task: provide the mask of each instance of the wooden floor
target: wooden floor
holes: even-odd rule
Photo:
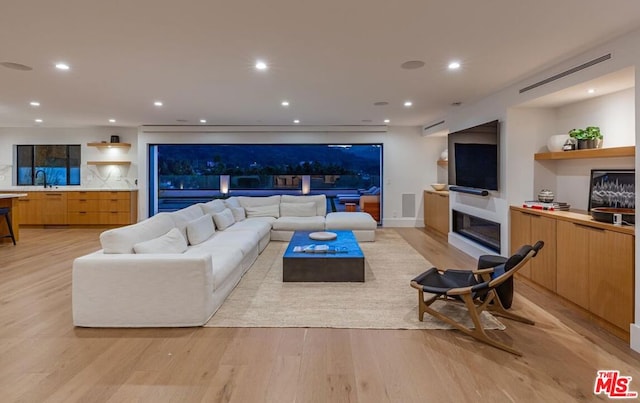
[[[630,350],[627,344],[590,324],[582,314],[564,305],[556,298],[517,281],[513,311],[535,319],[535,326],[506,321],[506,331],[493,331],[492,335],[524,352],[521,358],[479,343],[456,331],[434,330],[278,329],[202,328],[163,329],[86,329],[73,327],[71,313],[71,264],[75,257],[99,249],[99,229],[22,229],[19,245],[0,244],[0,402],[273,402],[562,402],[608,400],[604,395],[593,396],[594,380],[598,369],[613,369],[633,378],[630,388],[640,392],[640,355]],[[472,267],[474,263],[470,258],[447,244],[445,238],[417,229],[409,228],[396,230],[433,264],[442,267]],[[414,292],[407,283],[407,293]]]

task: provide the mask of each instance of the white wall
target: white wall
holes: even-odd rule
[[[224,131],[208,132],[200,127],[196,129],[176,126],[167,128],[141,127],[138,136],[138,161],[144,161],[139,165],[140,201],[139,217],[148,217],[148,176],[147,172],[148,160],[148,144],[225,143],[229,144],[278,143],[282,144],[293,143],[312,144],[383,143],[383,186],[382,213],[384,226],[423,226],[422,191],[437,181],[437,168],[436,161],[442,150],[446,147],[444,138],[422,137],[420,127],[389,127],[387,132],[337,132],[333,131],[289,132],[276,131],[272,128],[252,128],[248,131]],[[415,214],[411,217],[402,217],[402,194],[415,195]]]
[[[16,184],[16,177],[14,157],[15,145],[34,144],[81,144],[81,186],[88,188],[99,188],[128,189],[134,187],[138,172],[136,144],[137,130],[133,128],[100,127],[88,128],[57,128],[38,127],[34,128],[0,128],[0,189],[7,189]],[[86,146],[90,142],[110,141],[110,135],[120,135],[120,142],[128,142],[132,144],[131,149],[123,148],[101,149]],[[106,161],[104,160],[127,161],[132,161],[131,166],[103,166],[87,165],[87,161]]]

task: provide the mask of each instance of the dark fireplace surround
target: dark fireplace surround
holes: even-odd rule
[[[452,224],[453,232],[500,254],[500,223],[493,222],[470,214],[461,212],[454,209],[452,212]]]

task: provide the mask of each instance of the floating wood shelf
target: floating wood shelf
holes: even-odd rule
[[[590,149],[569,151],[538,153],[534,155],[534,160],[558,160],[575,159],[598,158],[629,157],[635,157],[635,146],[626,146],[624,147],[606,148]]]
[[[441,159],[437,160],[437,165],[443,167],[447,167],[448,165],[448,160],[444,160]]]
[[[129,165],[132,163],[129,161],[87,161],[88,166],[89,165],[96,165],[100,166],[105,165]]]
[[[87,143],[87,146],[91,147],[108,148],[130,148],[132,144],[128,143],[103,143],[101,142],[97,143],[93,142],[95,143]]]

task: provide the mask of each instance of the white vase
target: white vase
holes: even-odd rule
[[[448,161],[448,149],[446,149],[443,151],[442,152],[440,156],[440,159],[444,161]]]
[[[548,138],[547,143],[547,148],[552,152],[556,152],[563,151],[563,145],[565,144],[566,140],[570,138],[571,137],[567,134],[560,134],[556,135],[553,135]]]

